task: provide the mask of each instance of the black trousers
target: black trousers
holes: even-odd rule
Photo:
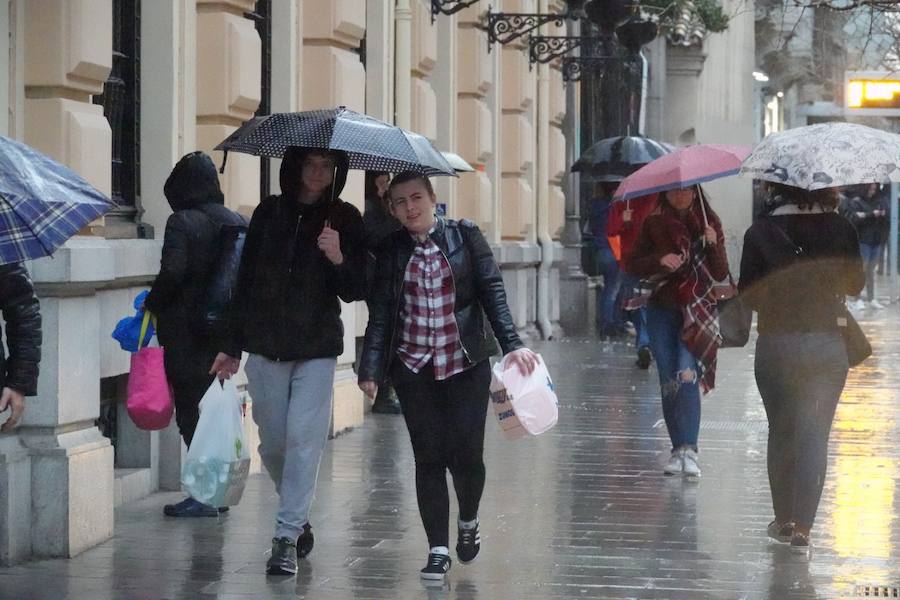
[[[767,463],[775,517],[780,522],[794,521],[805,526],[813,525],[824,484],[828,459],[828,444],[831,427],[848,372],[847,354],[841,334],[834,331],[759,334],[755,356],[755,376],[769,422]]]
[[[483,460],[484,434],[491,376],[490,363],[486,360],[446,380],[436,381],[431,363],[415,375],[397,358],[391,371],[391,376],[409,432],[416,464],[416,490],[419,509],[430,547],[449,546],[449,496],[446,475],[447,469],[451,473],[459,505],[459,519],[466,521],[476,519],[485,481],[485,468]]]
[[[164,360],[166,375],[173,392],[176,422],[182,437],[189,448],[199,419],[199,403],[216,376],[208,373],[218,351],[210,345],[199,343],[178,343],[165,345]]]

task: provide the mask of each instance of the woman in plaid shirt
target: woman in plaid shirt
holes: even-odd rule
[[[420,573],[424,579],[442,579],[450,567],[449,546],[449,496],[445,471],[451,472],[459,505],[457,556],[463,564],[474,561],[480,548],[478,509],[485,481],[483,442],[491,375],[489,358],[497,352],[497,341],[505,354],[525,373],[532,372],[537,358],[520,340],[508,307],[501,273],[487,242],[475,223],[435,217],[437,200],[428,177],[408,171],[393,178],[388,193],[391,210],[404,227],[386,240],[379,250],[365,342],[359,366],[359,387],[372,398],[377,392],[379,382],[390,376],[399,398],[415,455],[417,500],[430,547],[427,563]]]

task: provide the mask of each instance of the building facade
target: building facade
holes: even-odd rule
[[[44,351],[38,397],[28,399],[23,425],[13,434],[0,434],[0,564],[35,556],[71,556],[113,535],[114,507],[156,490],[178,490],[183,447],[175,426],[159,432],[137,431],[123,410],[129,358],[109,336],[117,320],[133,312],[133,296],[148,287],[158,269],[162,235],[170,212],[161,188],[179,157],[199,148],[222,160],[212,148],[252,115],[344,105],[424,134],[442,150],[456,152],[475,167],[475,173],[435,180],[438,196],[450,217],[474,219],[484,231],[501,263],[516,324],[526,335],[559,333],[562,234],[567,222],[567,166],[573,159],[568,97],[557,65],[530,65],[521,45],[489,48],[480,24],[487,2],[432,20],[429,1],[417,0],[10,0],[0,3],[0,31],[9,38],[0,53],[0,133],[23,141],[71,167],[119,203],[119,209],[84,230],[51,258],[30,262],[44,317]],[[353,372],[356,339],[365,331],[365,305],[344,306],[346,341],[334,386],[333,434],[362,423],[366,405]],[[227,205],[249,216],[262,197],[278,191],[278,161],[231,154],[221,180]],[[564,3],[556,0],[504,0],[493,7],[510,12],[561,11]],[[353,172],[342,198],[363,207],[363,174]]]

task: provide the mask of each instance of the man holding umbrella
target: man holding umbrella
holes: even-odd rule
[[[275,485],[280,497],[268,574],[288,576],[297,572],[297,558],[306,556],[312,550],[314,541],[309,518],[320,462],[330,426],[334,375],[338,356],[344,352],[340,300],[350,302],[365,298],[365,256],[362,218],[358,210],[338,197],[347,179],[348,157],[342,152],[289,146],[284,155],[280,173],[281,195],[267,197],[254,211],[241,260],[231,330],[233,337],[216,359],[210,372],[226,378],[237,372],[242,349],[250,354],[245,368],[253,404],[253,417],[259,428],[261,458]]]

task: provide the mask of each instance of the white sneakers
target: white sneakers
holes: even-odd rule
[[[684,465],[683,472],[686,477],[701,477],[701,471],[698,460],[698,454],[692,449],[685,449],[683,459]]]
[[[678,475],[683,473],[684,467],[684,463],[683,459],[684,453],[680,448],[672,451],[670,459],[663,470],[666,475]]]
[[[699,466],[698,456],[697,452],[690,448],[681,448],[673,450],[669,460],[664,468],[664,474],[669,475],[683,475],[690,478],[697,478],[701,476],[701,470]]]
[[[847,306],[854,311],[862,311],[867,309],[880,310],[886,307],[877,300],[877,299],[867,302],[861,298],[849,301]]]

